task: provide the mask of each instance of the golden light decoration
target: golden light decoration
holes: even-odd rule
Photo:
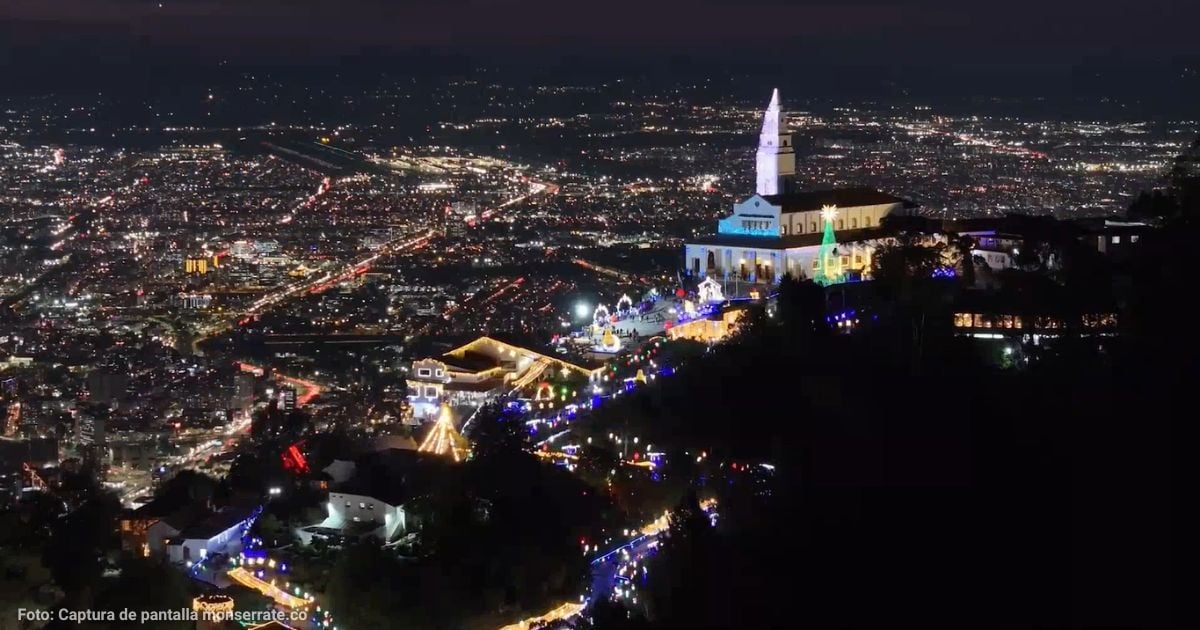
[[[450,455],[456,463],[462,460],[467,450],[467,441],[455,428],[452,412],[448,403],[442,403],[439,417],[433,428],[419,447],[417,451],[442,455]]]

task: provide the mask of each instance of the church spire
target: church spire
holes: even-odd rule
[[[780,134],[780,103],[779,92],[777,88],[773,90],[769,105],[764,113],[758,148],[756,154],[756,192],[761,195],[773,195],[781,192],[781,177],[794,174],[795,162],[789,134]]]

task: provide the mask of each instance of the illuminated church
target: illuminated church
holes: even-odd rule
[[[722,281],[728,294],[744,293],[739,287],[775,283],[785,274],[829,284],[860,278],[870,270],[870,258],[876,241],[884,236],[879,223],[886,215],[910,211],[916,205],[903,199],[869,188],[843,188],[802,192],[794,190],[795,156],[790,133],[781,132],[779,93],[775,90],[764,116],[756,157],[756,194],[735,205],[731,215],[718,221],[717,235],[687,241],[685,245],[685,266],[690,275]]]

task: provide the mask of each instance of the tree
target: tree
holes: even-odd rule
[[[370,541],[347,545],[338,556],[330,575],[329,585],[326,594],[330,607],[339,623],[351,628],[403,627],[397,624],[397,618],[403,618],[405,605],[410,603],[405,590],[399,589],[399,576],[406,571],[389,551]]]
[[[527,443],[525,428],[517,414],[506,411],[500,402],[492,402],[480,409],[471,424],[472,451],[476,457],[508,459],[522,454]]]
[[[177,610],[190,607],[192,598],[187,578],[177,569],[168,565],[164,560],[125,555],[119,565],[120,573],[117,578],[105,581],[96,598],[95,607],[100,610],[120,611],[126,609],[137,611]],[[166,630],[171,629],[183,630],[192,626],[191,622],[169,622],[150,622],[143,627]]]
[[[115,496],[107,493],[100,493],[87,500],[78,507],[55,522],[51,527],[50,541],[43,551],[43,564],[50,572],[52,578],[66,594],[68,602],[84,607],[89,603],[101,578],[106,554],[117,549],[119,544],[116,534],[116,519],[120,506]]]
[[[646,608],[648,616],[656,625],[666,628],[714,628],[735,627],[733,609],[716,590],[722,579],[720,565],[724,558],[715,534],[694,492],[688,494],[672,514],[666,536],[660,544],[659,558],[654,567],[656,574],[648,587]]]
[[[976,283],[976,278],[975,259],[972,252],[975,246],[975,242],[974,238],[968,235],[961,235],[954,239],[953,245],[959,261],[961,285],[968,289],[974,287]]]
[[[944,289],[934,278],[935,272],[946,265],[947,247],[944,243],[927,244],[911,234],[901,234],[891,243],[878,247],[872,257],[872,273],[882,295],[894,304],[898,321],[907,323],[907,348],[910,358],[910,369],[914,374],[921,369],[928,314],[936,310]]]
[[[786,274],[780,282],[777,298],[779,327],[784,331],[785,340],[798,349],[808,347],[814,335],[828,333],[828,326],[825,320],[825,293],[822,287],[809,280],[799,280]]]
[[[602,487],[609,476],[610,472],[620,465],[620,455],[612,449],[601,445],[602,441],[598,440],[596,444],[585,444],[578,450],[578,470],[583,478],[596,487]]]
[[[597,630],[649,630],[654,627],[639,610],[632,610],[621,603],[613,602],[602,596],[599,601],[593,604],[590,610],[591,622],[591,627]]]
[[[181,470],[160,486],[155,495],[155,500],[164,506],[164,513],[168,513],[179,509],[191,504],[207,502],[213,498],[217,488],[217,481],[204,473],[192,470]]]

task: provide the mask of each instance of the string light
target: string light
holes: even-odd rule
[[[448,403],[443,403],[439,417],[433,428],[419,447],[417,451],[442,455],[450,455],[456,463],[461,461],[467,449],[466,439],[458,432],[454,425],[453,416]]]

